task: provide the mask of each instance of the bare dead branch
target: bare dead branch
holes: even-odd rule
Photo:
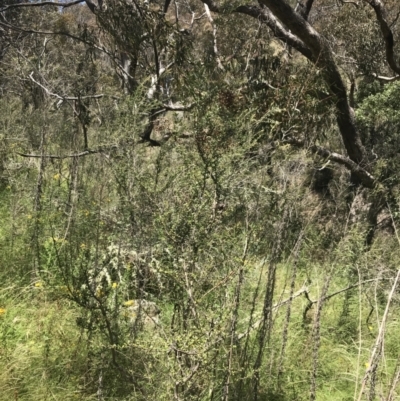
[[[58,159],[60,160],[70,158],[77,158],[99,153],[105,153],[103,152],[114,150],[119,148],[119,145],[111,145],[113,146],[106,147],[102,147],[95,149],[88,149],[81,152],[65,155],[52,155],[30,154],[26,153],[16,152],[17,155],[27,158],[31,158],[54,159]]]
[[[340,0],[341,3],[344,4],[351,4],[355,6],[357,9],[359,6],[359,4],[357,2],[353,1]]]
[[[368,378],[376,367],[378,362],[377,357],[379,353],[379,350],[384,340],[384,336],[385,332],[387,319],[389,312],[390,307],[394,296],[397,285],[400,280],[400,269],[399,269],[395,278],[390,292],[388,298],[386,305],[385,310],[380,323],[379,332],[374,345],[371,351],[370,360],[369,358],[368,367],[363,378],[359,395],[357,400],[361,401]],[[397,237],[397,231],[396,234]]]
[[[284,327],[282,333],[282,342],[279,359],[278,368],[278,383],[282,379],[284,368],[283,370],[285,356],[288,340],[289,328],[291,316],[292,304],[293,297],[295,293],[295,289],[298,267],[299,255],[302,243],[304,232],[304,230],[302,229],[292,251],[293,259],[293,263],[292,276],[290,282],[290,295],[288,299],[288,305],[286,309],[286,314],[284,323]]]
[[[39,154],[30,153],[16,152],[16,154],[22,157],[29,158],[33,158],[56,159],[60,160],[64,159],[84,157],[90,155],[115,151],[124,147],[130,146],[134,145],[138,143],[149,142],[151,146],[161,146],[161,142],[152,140],[143,140],[144,133],[138,136],[142,137],[139,141],[137,140],[131,139],[107,146],[101,146],[96,148],[90,149],[86,149],[82,151],[65,155],[61,155]],[[152,145],[153,141],[155,144]]]
[[[41,31],[25,28],[27,27],[19,27],[3,21],[0,21],[0,25],[15,31],[40,35],[65,36],[72,39],[89,46],[91,46],[96,49],[110,57],[111,60],[121,72],[134,81],[135,81],[135,78],[131,76],[128,72],[125,71],[123,67],[116,59],[115,55],[107,49],[102,45],[98,45],[92,42],[64,31]]]
[[[58,35],[65,36],[78,41],[89,45],[96,46],[94,43],[85,40],[81,38],[64,31],[40,31],[23,27],[16,26],[12,24],[8,23],[3,22],[5,21],[0,21],[0,26],[2,26],[10,29],[15,31],[34,34],[45,35]],[[101,47],[97,47],[98,49],[99,50],[104,51]]]
[[[220,13],[221,11],[219,6],[212,0],[202,0],[203,3],[208,6],[208,7],[210,11]]]
[[[157,141],[150,138],[151,133],[147,132],[150,127],[146,127],[145,131],[138,136],[142,139],[138,140],[126,140],[119,143],[106,146],[101,146],[97,148],[91,149],[86,149],[82,151],[65,155],[37,154],[32,153],[14,152],[21,157],[30,158],[53,159],[58,160],[83,157],[90,155],[109,152],[117,150],[123,147],[134,145],[138,143],[147,143],[151,146],[161,146],[164,141]]]
[[[285,207],[279,226],[276,233],[276,240],[273,247],[267,273],[267,277],[263,304],[262,315],[257,331],[257,338],[258,344],[257,355],[253,367],[255,373],[253,383],[255,395],[258,392],[260,381],[259,371],[264,357],[265,346],[269,342],[273,321],[273,300],[275,289],[277,268],[277,264],[281,254],[281,245],[284,240],[288,222],[289,208]]]
[[[311,299],[309,292],[309,288],[305,285],[286,299],[273,305],[271,309],[277,309],[283,306],[297,298],[303,295],[311,306],[319,302],[323,302],[329,300],[335,296],[367,283],[376,282],[380,280],[385,280],[385,278],[374,278],[352,284],[340,290],[334,292],[328,295],[326,295],[314,300]],[[245,333],[238,335],[238,340],[240,340],[248,335],[253,330],[258,328],[261,323],[262,319],[259,319],[250,326]]]
[[[322,289],[322,296],[318,299],[317,305],[312,333],[312,339],[311,343],[312,351],[312,368],[310,374],[310,401],[316,401],[317,381],[319,358],[319,352],[321,344],[321,322],[322,312],[324,305],[325,296],[328,290],[332,276],[333,267],[332,266],[330,272],[326,272],[324,279],[324,283]]]
[[[331,294],[327,295],[323,298],[324,301],[328,300],[335,296],[350,290],[359,286],[359,285],[368,283],[373,282],[375,282],[379,279],[375,278],[374,279],[370,279],[363,281],[360,283],[356,283],[337,291]],[[314,301],[310,301],[313,303],[317,303],[318,301],[316,300]]]
[[[400,355],[397,360],[395,373],[394,373],[392,378],[389,392],[386,398],[386,401],[393,401],[395,397],[395,391],[398,384],[400,380]]]
[[[163,107],[166,111],[190,111],[194,106],[194,104],[185,105],[175,104],[164,104]]]
[[[399,11],[394,19],[390,25],[390,27],[394,26],[394,24],[396,24],[400,16],[400,11]]]
[[[308,287],[304,286],[301,289],[294,293],[287,299],[280,302],[272,306],[272,309],[277,309],[282,306],[305,294],[308,296]],[[256,329],[260,326],[262,319],[259,319],[251,325],[250,325],[245,333],[240,334],[236,337],[240,340],[248,335],[249,335],[250,331]]]
[[[219,53],[217,43],[217,28],[212,16],[210,10],[209,6],[205,3],[204,4],[205,12],[212,27],[213,39],[213,47],[215,58],[217,62],[217,65],[220,70],[224,70]]]
[[[14,4],[6,5],[0,9],[0,12],[3,12],[7,10],[12,8],[23,7],[36,7],[49,6],[47,5],[65,8],[71,7],[71,6],[85,2],[85,0],[74,0],[76,1],[62,3],[64,2],[58,2],[46,1],[38,3],[39,2],[25,3],[18,3]]]
[[[79,97],[71,96],[63,96],[52,92],[47,88],[33,78],[33,71],[29,76],[30,80],[43,89],[48,95],[56,98],[63,101],[70,100],[75,100],[92,98],[96,99],[101,98],[105,95],[101,94],[95,95],[87,95]]]
[[[376,79],[383,82],[383,83],[387,83],[399,80],[400,79],[400,75],[397,75],[393,77],[380,76],[380,75],[373,73],[372,76]]]

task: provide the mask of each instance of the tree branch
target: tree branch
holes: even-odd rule
[[[219,53],[217,43],[217,28],[210,11],[210,9],[208,5],[204,3],[204,5],[205,11],[212,28],[213,36],[213,47],[214,53],[217,63],[218,68],[223,71],[224,69]]]
[[[331,93],[335,96],[336,116],[341,136],[345,147],[350,159],[357,164],[367,165],[367,153],[362,143],[360,135],[356,128],[354,112],[349,103],[346,87],[337,66],[328,42],[300,15],[293,10],[285,0],[260,0],[260,3],[268,8],[261,8],[250,6],[239,6],[233,11],[240,13],[249,15],[266,23],[271,29],[275,36],[294,48],[300,52],[322,70],[326,82]],[[212,0],[202,0],[203,3],[207,4],[210,10],[216,12],[222,12],[219,6]],[[276,17],[286,25],[287,29],[283,28],[282,24],[277,21]]]
[[[391,77],[381,76],[375,73],[373,73],[372,76],[376,79],[383,82],[383,83],[387,83],[399,80],[400,79],[400,75],[395,75],[397,76]]]
[[[61,31],[41,31],[30,29],[24,27],[20,27],[13,25],[9,23],[5,23],[4,21],[0,21],[0,26],[3,26],[10,29],[20,32],[35,34],[44,35],[60,35],[68,37],[82,43],[93,46],[97,49],[106,53],[107,54],[106,50],[98,46],[91,42],[85,40],[81,38],[68,33],[69,32]]]
[[[310,50],[312,54],[311,60],[319,67],[324,75],[324,78],[331,92],[336,98],[336,115],[337,121],[343,142],[350,159],[356,163],[365,165],[367,162],[367,153],[362,143],[360,135],[356,128],[354,113],[349,103],[346,87],[337,66],[328,42],[302,17],[293,10],[285,0],[260,0],[261,3],[270,9],[272,13],[284,23],[290,31],[300,39]]]
[[[187,105],[173,104],[164,104],[163,107],[166,111],[189,111],[194,107],[194,103],[192,103]]]
[[[85,2],[85,0],[74,0],[76,1],[62,3],[64,2],[58,2],[46,1],[38,3],[39,2],[25,3],[19,3],[7,5],[3,6],[5,7],[0,8],[0,12],[3,12],[7,10],[12,8],[23,7],[38,7],[50,5],[53,6],[65,8],[78,4]]]
[[[269,9],[252,6],[243,5],[236,8],[234,12],[243,14],[248,15],[259,20],[267,25],[271,30],[275,37],[298,51],[308,59],[317,62],[313,58],[313,54],[304,42],[287,30],[282,25],[271,12]]]
[[[57,159],[64,159],[71,158],[82,157],[94,154],[102,153],[111,151],[119,149],[123,146],[128,146],[133,145],[138,142],[132,139],[129,139],[116,144],[111,145],[107,146],[101,146],[97,148],[93,149],[86,149],[82,151],[75,153],[64,155],[54,155],[32,154],[20,152],[16,152],[19,156],[33,158]]]
[[[154,95],[157,91],[157,87],[159,84],[160,79],[164,73],[165,73],[175,64],[174,60],[173,62],[170,62],[167,66],[160,68],[157,67],[156,74],[155,74],[150,77],[151,85],[149,89],[148,90],[147,95],[148,99],[153,99]]]
[[[317,304],[319,302],[326,301],[337,295],[357,287],[361,285],[366,284],[371,282],[375,282],[379,280],[383,280],[383,278],[373,278],[375,279],[370,279],[350,285],[347,287],[337,291],[331,294],[327,295],[315,300],[311,300],[309,293],[309,288],[306,286],[304,286],[290,297],[280,302],[273,305],[271,309],[276,309],[290,302],[294,299],[304,295],[307,300],[309,304],[309,309],[313,304]],[[260,326],[262,319],[259,319],[250,326],[248,327],[247,331],[243,333],[238,335],[238,341],[245,337],[249,335],[250,331],[256,329]]]
[[[83,99],[94,98],[96,99],[101,98],[105,95],[101,94],[95,95],[87,95],[79,97],[71,96],[62,96],[58,94],[52,92],[40,83],[33,78],[33,71],[29,76],[32,82],[33,82],[43,89],[49,96],[55,97],[62,101],[69,100],[78,100]]]
[[[90,0],[84,0],[89,9],[93,12],[91,13],[95,13],[97,8],[97,5]],[[98,3],[101,4],[101,2]]]
[[[31,154],[19,152],[16,152],[16,154],[23,157],[32,158],[56,159],[62,160],[63,159],[81,157],[93,154],[104,153],[104,152],[118,149],[121,145],[110,145],[112,146],[104,147],[100,147],[96,149],[87,149],[83,151],[76,153],[65,155],[53,155]]]
[[[359,4],[358,3],[354,1],[341,0],[339,1],[343,4],[351,4],[355,6],[357,9],[359,6]]]
[[[375,178],[366,170],[358,164],[353,161],[349,158],[327,149],[316,145],[311,145],[308,149],[313,153],[317,154],[322,157],[335,162],[344,166],[355,175],[356,175],[364,186],[368,188],[374,188],[376,184]],[[305,141],[300,140],[293,138],[287,138],[282,142],[298,147],[305,148],[306,146]]]
[[[400,75],[400,66],[396,62],[394,54],[394,37],[389,25],[387,21],[386,12],[384,5],[380,0],[363,0],[366,2],[374,9],[378,22],[379,22],[382,34],[385,41],[386,58],[389,65],[392,70],[398,75]]]
[[[305,20],[307,21],[312,7],[314,2],[314,0],[305,0],[305,5],[303,1],[302,1],[298,3],[300,8],[299,13],[304,19]]]
[[[75,153],[65,155],[37,154],[32,153],[14,152],[19,156],[27,158],[38,158],[62,160],[62,159],[84,157],[90,155],[108,152],[119,149],[124,146],[124,147],[138,143],[148,142],[150,146],[161,146],[162,143],[149,138],[150,139],[145,139],[142,137],[139,141],[131,140],[127,141],[123,141],[122,143],[115,144],[108,146],[101,146],[97,148],[93,149],[86,149],[82,151]],[[141,137],[144,133],[140,135]]]
[[[108,50],[102,45],[97,45],[94,43],[86,40],[80,37],[76,36],[64,31],[63,32],[59,31],[40,31],[29,29],[22,27],[18,27],[14,25],[0,21],[0,25],[19,32],[43,35],[58,35],[65,36],[72,39],[84,44],[88,46],[91,46],[96,49],[110,57],[111,60],[122,73],[124,75],[128,78],[135,82],[136,82],[135,78],[131,76],[117,60],[114,54]]]
[[[107,55],[125,77],[131,79],[135,86],[136,84],[136,80],[120,63],[117,59],[115,55],[103,46],[102,44],[98,45],[92,42],[64,31],[39,31],[16,26],[11,24],[0,21],[0,26],[2,25],[10,29],[20,32],[42,35],[58,35],[65,36],[72,39],[84,44],[92,47]]]
[[[144,131],[139,135],[141,139],[140,139],[139,143],[147,143],[151,146],[161,146],[164,141],[158,141],[150,138],[154,128],[154,124],[158,115],[169,111],[187,111],[193,108],[194,104],[185,105],[175,104],[163,104],[161,108],[155,109],[150,112],[149,122]],[[33,78],[33,72],[30,73],[29,78],[46,92],[50,96],[55,97],[61,101],[70,100],[76,100],[90,98],[100,98],[104,96],[104,94],[83,96],[79,98],[70,96],[62,96],[51,91]],[[86,150],[77,154],[62,156],[56,156],[48,155],[47,158],[54,159],[61,159],[73,157],[80,157],[95,153],[103,152],[106,148],[100,148],[96,150]],[[160,75],[166,72],[171,67],[173,63],[160,70]],[[42,157],[37,155],[20,154],[21,156],[30,157]],[[107,148],[109,151],[111,148]]]
[[[138,140],[131,139],[123,141],[119,143],[107,146],[101,146],[97,148],[91,149],[86,149],[82,151],[75,153],[64,155],[47,155],[30,153],[16,152],[19,156],[30,158],[35,158],[56,159],[60,160],[69,158],[84,157],[89,155],[108,152],[119,149],[123,147],[134,145],[140,143],[148,143],[149,146],[158,147],[167,141],[173,133],[169,133],[164,139],[159,141],[151,138],[151,134],[154,128],[154,124],[155,120],[154,116],[159,114],[155,112],[156,113],[151,114],[149,123],[141,134],[139,134],[140,139]],[[180,137],[185,138],[191,137],[184,134]],[[162,111],[168,111],[166,108]],[[177,110],[177,108],[173,110]]]

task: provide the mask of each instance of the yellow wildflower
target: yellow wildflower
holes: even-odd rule
[[[369,369],[370,366],[368,362],[365,363],[365,368],[368,369]]]
[[[40,281],[35,283],[34,282],[34,286],[37,288],[39,288],[43,287],[43,283]]]
[[[4,315],[6,313],[6,309],[4,308],[0,308],[0,316]]]
[[[132,306],[136,303],[135,302],[134,300],[129,300],[123,303],[123,305],[127,307]]]
[[[60,176],[60,174],[58,173],[54,175],[53,178],[55,180],[59,180]]]
[[[112,288],[115,289],[118,287],[118,283],[114,282],[112,284]]]

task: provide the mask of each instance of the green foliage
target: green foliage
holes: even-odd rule
[[[13,34],[5,32],[9,45],[0,58],[0,222],[0,401],[17,400],[224,400],[309,400],[313,391],[317,400],[355,400],[381,328],[385,335],[367,381],[366,395],[388,394],[398,363],[400,327],[396,317],[400,300],[397,294],[388,299],[399,260],[399,243],[391,231],[398,217],[397,143],[399,84],[395,82],[383,87],[363,81],[355,100],[356,114],[366,147],[379,156],[372,169],[390,193],[390,210],[376,213],[376,239],[366,246],[366,237],[371,225],[371,202],[381,193],[377,190],[366,193],[350,184],[348,170],[284,142],[288,139],[303,139],[307,146],[317,144],[339,152],[342,146],[336,132],[334,103],[327,94],[322,72],[276,41],[266,26],[240,16],[234,19],[222,16],[207,20],[202,5],[181,2],[165,16],[156,2],[112,0],[96,11],[96,19],[84,6],[60,11],[48,8],[14,14],[27,23],[33,20],[42,31],[53,30],[64,35]],[[327,19],[320,10],[311,16],[313,25],[329,39],[339,59],[352,56],[363,74],[386,68],[374,51],[380,44],[365,5],[350,10],[339,4]],[[356,16],[370,37],[357,30],[345,56],[340,44],[352,34]],[[345,62],[339,66],[351,79],[353,72]],[[387,302],[391,301],[387,321],[382,321]],[[224,11],[231,11],[236,4],[229,4]]]
[[[400,116],[399,112],[396,106],[398,104],[400,93],[400,87],[399,82],[394,82],[393,84],[385,86],[379,93],[373,94],[364,99],[358,108],[357,112],[359,116],[360,121],[370,126],[374,123],[376,128],[381,126],[386,122],[390,122],[394,124],[398,123]]]
[[[398,82],[394,82],[393,84],[385,86],[382,90],[365,98],[360,104],[357,110],[357,116],[364,134],[365,142],[369,144],[375,153],[380,159],[376,166],[376,174],[380,176],[387,185],[392,186],[399,184],[393,172],[398,170],[399,166],[397,161],[394,156],[400,144],[399,142],[398,129],[400,121],[400,114],[397,107],[400,97],[400,86]]]

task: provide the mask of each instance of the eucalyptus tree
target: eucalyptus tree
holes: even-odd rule
[[[46,2],[37,3],[33,2],[3,5],[3,15],[12,9],[55,6],[64,9],[84,3],[96,17],[98,24],[114,39],[113,49],[106,49],[102,35],[92,38],[97,48],[106,52],[112,57],[126,91],[131,93],[144,81],[148,99],[155,100],[158,106],[152,109],[152,116],[172,109],[183,110],[190,106],[180,98],[175,86],[180,81],[174,77],[174,72],[193,69],[194,58],[186,57],[195,40],[209,32],[210,50],[217,63],[217,68],[222,77],[225,63],[227,67],[244,55],[242,49],[237,49],[231,54],[220,54],[229,48],[228,43],[233,38],[224,36],[224,21],[237,21],[240,35],[245,35],[245,28],[258,23],[267,25],[274,36],[286,46],[289,57],[294,57],[294,52],[301,55],[320,72],[325,85],[326,99],[318,99],[334,105],[338,131],[345,150],[341,154],[338,149],[329,149],[306,141],[304,135],[285,136],[285,141],[297,146],[303,146],[322,156],[345,166],[352,172],[354,180],[369,188],[375,187],[380,179],[373,174],[374,153],[364,142],[354,112],[354,86],[364,78],[377,80],[383,84],[389,84],[397,79],[400,69],[395,57],[396,30],[398,7],[395,3],[375,0],[365,0],[356,2],[300,1],[293,7],[285,0],[267,0],[252,4],[215,2],[210,0],[203,1],[204,10],[199,2],[176,2],[168,7],[169,3],[110,0],[96,3],[91,0],[60,3]],[[346,31],[347,37],[332,25],[333,20],[342,28],[345,20],[348,26],[354,26],[356,16],[370,34],[361,41],[360,30]],[[150,117],[150,122],[142,134],[143,140],[159,145],[150,139],[155,117]],[[23,31],[27,29],[9,22],[3,17],[2,28]],[[245,22],[241,22],[238,13],[251,17]],[[362,64],[365,58],[371,61],[367,70]],[[364,46],[373,46],[374,54],[362,54],[372,49]],[[218,15],[218,21],[214,20],[211,13]],[[377,67],[377,71],[371,71],[371,66]]]
[[[367,192],[370,224],[376,225],[379,211],[388,203],[394,208],[398,207],[397,153],[399,144],[397,135],[400,68],[395,54],[400,7],[396,2],[373,0],[301,0],[296,3],[283,0],[263,0],[251,3],[204,0],[160,1],[130,0],[77,0],[69,2],[30,2],[1,5],[1,32],[25,38],[13,42],[13,51],[1,58],[3,90],[24,99],[22,110],[32,110],[32,121],[45,110],[32,135],[19,151],[17,156],[40,161],[34,210],[39,213],[46,162],[56,163],[59,172],[49,178],[56,183],[49,200],[68,217],[49,223],[48,231],[62,221],[70,245],[53,234],[53,240],[38,246],[38,257],[59,264],[71,298],[87,310],[89,317],[78,322],[83,329],[98,327],[106,336],[113,364],[134,388],[139,380],[128,364],[140,354],[120,338],[136,338],[137,333],[126,325],[120,330],[116,290],[133,265],[136,275],[124,292],[137,298],[156,294],[173,304],[170,351],[178,366],[171,384],[176,399],[202,397],[233,399],[232,382],[238,379],[238,393],[257,400],[262,380],[260,376],[272,330],[277,264],[283,254],[299,254],[297,216],[284,207],[283,185],[269,188],[264,185],[275,172],[274,165],[290,147],[311,153],[326,167],[327,163],[342,165],[349,188]],[[255,256],[267,252],[270,257],[260,320],[252,319],[259,287],[254,292],[250,321],[242,334],[238,332],[242,288],[249,247]],[[100,207],[94,214],[85,207],[100,197],[102,203],[114,191],[118,193],[121,208],[107,213]],[[318,320],[313,330],[314,364],[310,399],[314,399],[319,333]],[[243,170],[257,170],[256,161],[270,166],[256,184]],[[150,152],[134,157],[140,143],[157,148],[157,158]],[[125,236],[122,247],[106,248],[107,238]],[[237,277],[234,291],[216,292],[232,277]],[[115,183],[95,186],[111,169]],[[317,309],[320,317],[329,282],[327,278]],[[178,340],[189,347],[192,333],[197,350],[188,352],[177,344]],[[175,165],[166,163],[165,152],[173,151],[176,143]],[[217,310],[208,321],[198,305]],[[87,162],[83,170],[79,162],[93,156],[101,158],[99,164]],[[82,185],[81,170],[96,178]],[[55,127],[49,141],[45,134],[47,125]],[[278,365],[282,367],[286,347],[283,343]],[[18,11],[21,19],[9,19],[9,13]],[[253,229],[259,236],[253,245],[250,240]],[[245,236],[245,245],[239,250],[239,235]],[[227,348],[226,356],[219,353],[222,342]],[[293,234],[286,225],[293,221]],[[67,199],[60,207],[61,194]],[[64,160],[72,160],[66,169]],[[269,199],[267,207],[260,199]],[[258,335],[250,342],[253,331]]]

